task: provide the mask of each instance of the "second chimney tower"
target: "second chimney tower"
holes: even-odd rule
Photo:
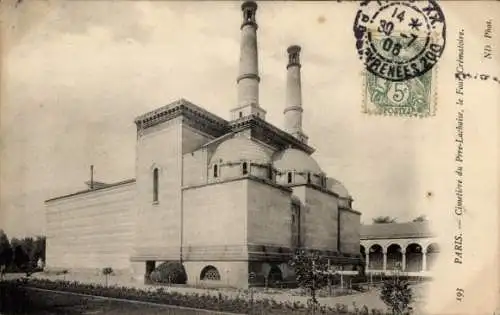
[[[292,135],[304,143],[307,143],[308,137],[302,132],[302,114],[303,110],[302,105],[301,82],[301,71],[300,56],[301,46],[293,45],[287,48],[288,57],[287,72],[286,95],[286,104],[284,112],[285,124],[285,130]]]

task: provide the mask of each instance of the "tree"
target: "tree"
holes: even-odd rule
[[[13,254],[11,245],[6,235],[3,230],[0,230],[0,271],[1,269],[0,279],[2,278],[6,268],[11,264]]]
[[[3,230],[0,230],[0,265],[4,265],[5,266],[10,264],[12,260],[12,249],[11,245],[7,236]]]
[[[29,269],[33,268],[37,260],[35,256],[35,240],[31,237],[26,237],[20,240],[21,246],[23,250],[26,255],[26,260],[25,264],[27,269]]]
[[[326,259],[320,256],[317,252],[311,251],[307,252],[303,250],[299,250],[294,256],[290,262],[290,265],[294,268],[298,285],[303,288],[308,289],[311,295],[310,301],[314,309],[318,303],[316,296],[317,291],[327,285],[329,280],[328,265]]]
[[[427,215],[421,215],[412,220],[414,222],[423,222],[428,221],[427,217],[425,216]]]
[[[45,258],[46,238],[45,236],[37,236],[34,241],[34,250],[33,248],[34,253],[33,255],[34,261],[38,261],[40,259],[44,262],[45,262]]]
[[[113,273],[113,269],[110,267],[106,267],[102,269],[102,272],[105,277],[105,283],[107,287],[108,285],[108,276]]]
[[[22,246],[23,245],[18,244],[13,248],[14,256],[14,263],[20,270],[24,270],[26,268],[29,261],[29,258]]]
[[[372,219],[374,224],[379,224],[392,223],[396,223],[396,219],[388,216],[380,216]]]
[[[408,282],[397,277],[395,279],[389,280],[384,281],[382,290],[380,296],[382,300],[391,310],[393,315],[409,314],[410,310],[410,304],[413,299],[413,294]]]

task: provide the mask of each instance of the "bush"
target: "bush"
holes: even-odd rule
[[[184,266],[179,262],[166,262],[161,264],[151,273],[150,277],[151,281],[156,283],[173,284],[186,284],[187,280],[187,275],[185,271]]]
[[[413,299],[412,291],[407,281],[402,279],[396,278],[396,279],[384,281],[383,287],[381,293],[381,298],[384,303],[390,308],[393,314],[409,314],[411,309],[410,310],[410,305]]]

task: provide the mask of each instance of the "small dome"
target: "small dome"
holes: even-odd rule
[[[319,174],[323,173],[319,165],[311,156],[304,152],[293,148],[289,148],[276,154],[273,159],[275,168],[281,171],[289,171],[306,172],[310,172],[314,174]]]
[[[339,197],[344,198],[350,198],[350,195],[348,191],[344,185],[339,181],[333,178],[328,178],[327,181],[327,188],[339,195]]]
[[[211,159],[211,164],[219,162],[237,162],[245,160],[257,163],[266,164],[271,163],[271,157],[266,148],[251,139],[243,137],[234,137],[223,142],[217,147]]]

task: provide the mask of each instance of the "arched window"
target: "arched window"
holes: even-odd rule
[[[153,202],[158,202],[159,183],[159,172],[158,168],[155,168],[153,171]]]
[[[290,172],[289,171],[287,175],[288,179],[287,177],[287,182],[290,183],[292,182],[292,173]]]
[[[201,272],[200,277],[201,280],[205,280],[218,281],[221,279],[218,271],[214,266],[208,265],[210,266],[206,266]]]
[[[218,166],[217,164],[213,166],[213,177],[216,178],[218,177]]]
[[[248,166],[247,162],[244,162],[242,165],[242,171],[243,175],[247,175],[248,173]]]

